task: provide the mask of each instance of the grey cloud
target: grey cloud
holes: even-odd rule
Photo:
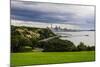
[[[11,1],[11,19],[14,19],[28,21],[34,21],[48,23],[63,23],[68,24],[66,23],[72,24],[76,24],[81,26],[82,27],[87,27],[85,26],[89,27],[89,28],[94,26],[94,7],[92,6],[86,6],[72,5],[68,5],[58,4],[60,5],[51,3],[45,3],[31,2],[27,2],[23,1],[25,2],[21,1],[23,2],[19,1]]]

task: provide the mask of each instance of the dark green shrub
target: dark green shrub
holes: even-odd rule
[[[80,43],[77,47],[77,50],[80,51],[86,51],[87,50],[87,46],[83,44],[85,43],[81,42]]]
[[[66,40],[66,41],[56,38],[57,39],[53,39],[47,42],[40,42],[39,46],[38,44],[39,47],[44,49],[44,52],[59,52],[70,51],[74,51],[76,48],[72,42]]]

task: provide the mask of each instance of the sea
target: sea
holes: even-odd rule
[[[76,46],[80,44],[80,42],[83,42],[85,45],[90,46],[95,46],[95,31],[68,31],[62,32],[60,31],[56,32],[58,31],[54,32],[56,34],[61,36],[63,36],[59,38],[63,40],[68,40],[74,43]]]

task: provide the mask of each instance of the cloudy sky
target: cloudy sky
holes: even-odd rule
[[[18,24],[22,23],[23,24],[32,25],[36,27],[46,27],[51,25],[49,24],[53,24],[54,26],[58,25],[56,26],[61,26],[63,28],[80,29],[94,29],[94,22],[95,24],[94,19],[95,21],[94,12],[95,11],[94,8],[95,10],[94,6],[88,6],[76,5],[60,4],[48,3],[32,2],[20,1],[12,0],[11,3],[11,23],[14,24]]]

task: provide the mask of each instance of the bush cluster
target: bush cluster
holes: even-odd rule
[[[83,42],[79,42],[81,43],[77,46],[75,46],[72,42],[67,40],[62,40],[57,38],[52,40],[51,40],[47,42],[42,42],[38,43],[37,47],[45,49],[42,51],[45,52],[59,52],[72,51],[94,51],[95,50],[95,46],[86,46]]]
[[[42,48],[43,50],[43,52],[57,52],[72,51],[90,51],[95,50],[95,46],[87,46],[82,42],[77,46],[76,46],[70,41],[66,40],[62,40],[58,38],[52,39],[48,41],[40,42],[39,41],[39,40],[47,38],[54,36],[56,35],[52,32],[52,31],[47,28],[47,29],[34,28],[26,27],[21,27],[11,26],[11,52],[16,52],[27,51],[26,48],[26,47],[30,47],[31,52],[32,50],[33,49],[38,48]],[[29,51],[29,48],[28,49]]]

